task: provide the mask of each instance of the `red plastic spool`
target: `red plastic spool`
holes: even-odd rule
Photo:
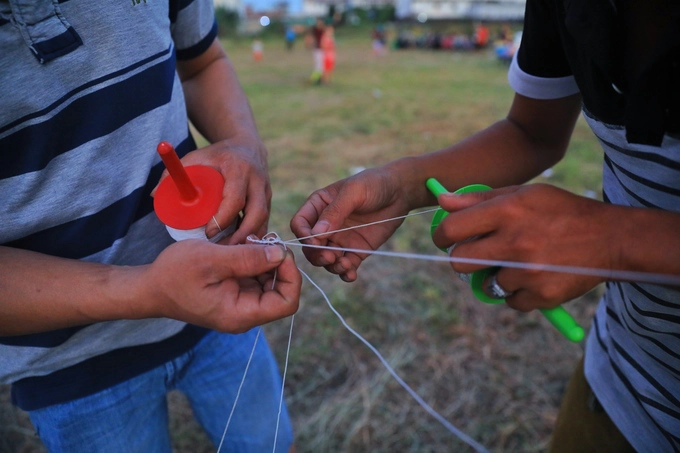
[[[222,192],[224,185],[224,179],[218,171],[211,167],[199,165],[195,165],[184,167],[171,144],[167,142],[162,142],[158,144],[157,150],[168,171],[170,176],[162,180],[156,191],[154,199],[154,209],[159,219],[166,225],[172,228],[183,230],[193,229],[206,225],[216,213],[222,200]]]

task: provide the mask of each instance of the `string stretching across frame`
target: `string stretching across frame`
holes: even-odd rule
[[[483,265],[489,267],[503,267],[574,274],[599,277],[610,280],[624,280],[666,285],[680,285],[680,276],[673,275],[570,266],[468,258],[459,258],[421,254],[358,249],[304,244],[300,241],[319,236],[329,236],[336,233],[402,219],[408,217],[432,212],[437,209],[431,209],[401,216],[346,228],[286,241],[281,240],[276,233],[269,233],[260,240],[248,238],[250,242],[265,244],[279,244],[284,247],[295,246],[402,258],[441,262],[454,262]],[[322,288],[313,281],[305,272],[298,268],[303,276],[320,292],[330,309],[338,318],[344,327],[355,336],[375,354],[385,368],[394,378],[424,409],[450,432],[477,452],[487,452],[487,449],[451,423],[424,401],[394,370],[375,347],[350,326],[332,304]],[[283,378],[273,449],[276,453],[276,440],[278,436],[279,422],[283,401],[283,392],[288,364],[295,315],[292,315],[284,367]],[[253,356],[261,330],[259,329],[222,437],[218,450],[220,452]]]

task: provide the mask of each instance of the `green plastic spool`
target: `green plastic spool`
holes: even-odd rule
[[[561,306],[548,309],[539,309],[542,313],[551,324],[556,328],[568,339],[573,342],[578,342],[582,341],[585,335],[584,330],[566,310]],[[495,299],[486,294],[483,290],[483,285],[488,276],[498,271],[499,267],[492,267],[473,272],[469,277],[469,283],[475,297],[483,302],[491,304],[498,304],[505,303],[505,299]],[[436,197],[449,191],[434,178],[429,178],[426,182],[427,187]],[[491,187],[481,184],[472,184],[461,188],[455,191],[454,194],[459,194],[492,190]],[[449,213],[440,207],[435,213],[432,220],[430,230],[432,236],[435,230]],[[449,253],[447,249],[439,248],[444,252]]]

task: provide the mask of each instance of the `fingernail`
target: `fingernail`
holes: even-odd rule
[[[317,234],[324,233],[328,231],[330,227],[330,224],[326,221],[321,221],[317,223],[313,229],[313,234]]]
[[[282,247],[275,245],[271,245],[269,246],[265,246],[265,251],[266,257],[268,262],[272,263],[277,262],[281,262],[285,257],[285,252]]]

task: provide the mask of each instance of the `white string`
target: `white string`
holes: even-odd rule
[[[315,245],[298,243],[302,240],[320,236],[327,236],[339,232],[390,221],[398,220],[407,216],[401,216],[394,218],[338,230],[308,236],[301,238],[283,241],[284,244],[305,247],[363,254],[370,254],[402,258],[454,263],[463,263],[481,265],[488,267],[502,267],[555,272],[600,277],[609,280],[633,281],[652,284],[676,286],[680,285],[680,276],[676,275],[644,272],[594,268],[580,266],[560,265],[484,259],[428,255],[412,253],[396,252]],[[430,210],[409,214],[408,216],[419,215],[432,212]]]
[[[280,398],[278,411],[277,418],[275,435],[274,440],[273,452],[275,453],[276,449],[279,429],[280,418],[282,410],[284,397],[284,390],[287,372],[293,330],[295,315],[291,315],[291,321],[289,335],[285,359],[284,371],[283,372]]]
[[[217,453],[220,453],[224,440],[232,418],[243,386],[246,378],[247,373],[253,357],[260,334],[262,330],[260,327],[255,338],[251,352],[249,357],[239,386],[237,392],[235,399],[233,404],[225,427],[223,433],[222,437],[217,450]],[[278,421],[277,423],[277,430],[278,428]]]
[[[212,219],[216,225],[220,233],[223,231],[215,217],[214,215],[212,218]]]
[[[303,271],[298,267],[300,272],[322,295],[332,312],[336,315],[343,325],[349,331],[369,348],[378,358],[386,369],[395,379],[425,410],[442,424],[449,431],[478,452],[488,452],[484,447],[452,424],[430,406],[403,380],[389,364],[375,347],[351,327],[347,323],[337,310],[336,310],[323,290]],[[283,394],[285,383],[285,378],[287,371],[290,347],[292,336],[294,318],[294,314],[291,320],[291,324],[285,361],[282,387],[278,413],[274,446],[274,453],[276,449],[276,441],[278,434],[279,423],[283,399]],[[250,242],[265,244],[280,244],[285,245],[276,233],[267,233],[262,239],[248,238]]]
[[[255,237],[249,236],[246,238],[248,242],[267,245],[279,245],[283,247],[284,251],[288,251],[286,244],[281,239],[277,233],[273,232],[269,232],[260,239],[258,239]],[[278,267],[274,269],[274,274],[272,282],[272,291],[274,289],[277,277],[278,271]]]
[[[436,208],[396,217],[285,241],[282,241],[277,233],[269,233],[261,239],[247,238],[251,242],[266,244],[293,245],[306,247],[364,254],[371,254],[403,258],[443,262],[455,262],[482,265],[488,267],[504,267],[575,274],[600,277],[615,280],[625,280],[657,284],[680,285],[680,276],[665,274],[571,266],[483,259],[447,257],[409,253],[347,248],[303,244],[299,241],[320,236],[328,236],[336,233],[424,214],[435,211],[440,208]],[[351,327],[334,307],[325,293],[305,272],[298,268],[302,275],[320,292],[330,309],[338,318],[345,328],[369,348],[378,358],[386,369],[405,390],[431,415],[453,434],[478,452],[487,452],[486,448],[457,428],[426,403],[394,370],[375,347]],[[294,319],[294,315],[292,316],[285,362],[273,450],[275,453],[283,401],[285,381],[288,366]],[[250,365],[261,330],[259,330],[243,376],[217,452],[219,453]],[[275,270],[274,283],[277,278]]]
[[[285,383],[287,372],[295,315],[292,315],[284,368],[282,379],[281,391],[277,417],[273,447],[273,452],[275,453],[276,449],[281,415],[283,404],[283,399]],[[233,415],[253,357],[260,334],[262,330],[258,327],[258,332],[256,337],[239,386],[237,392],[236,397],[232,406],[217,452],[220,453],[225,437]],[[260,239],[248,237],[248,241],[263,244],[278,244],[283,246],[284,250],[288,249],[275,231],[267,234]],[[277,275],[277,270],[275,270],[272,285],[272,290],[274,289]]]
[[[443,262],[455,262],[482,265],[488,267],[502,267],[576,274],[600,277],[610,280],[619,280],[634,281],[662,285],[680,285],[680,276],[668,274],[661,274],[631,271],[622,271],[574,266],[545,264],[483,259],[427,255],[422,254],[359,249],[303,244],[297,244],[293,242],[286,242],[287,245],[294,245],[305,247],[366,254],[372,254],[393,257]]]
[[[478,452],[487,452],[486,448],[457,428],[437,412],[420,397],[396,372],[389,364],[374,346],[351,327],[334,307],[325,293],[305,272],[298,268],[306,278],[322,295],[330,309],[338,318],[345,328],[369,348],[378,358],[386,369],[403,388],[431,415],[441,423],[449,431]]]
[[[320,233],[307,236],[287,241],[283,241],[284,244],[288,244],[292,242],[296,242],[320,236],[336,234],[337,233],[355,229],[383,223],[407,218],[413,216],[420,215],[436,211],[441,208],[433,208],[422,211],[414,212],[404,215],[386,219],[368,223],[353,226],[328,232]]]

